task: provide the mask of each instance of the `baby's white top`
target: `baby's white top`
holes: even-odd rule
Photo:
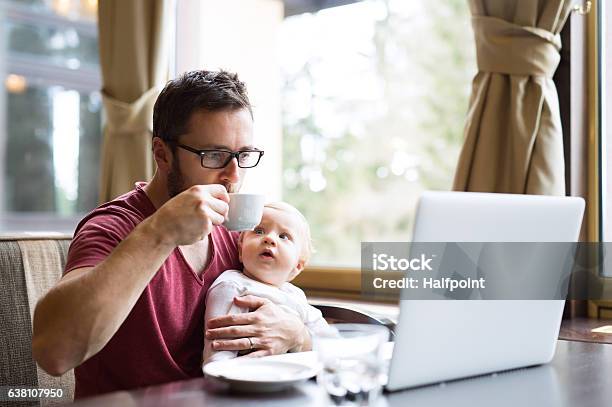
[[[204,328],[206,329],[207,321],[218,316],[248,312],[246,308],[236,306],[233,302],[234,297],[245,295],[253,295],[268,299],[285,310],[300,318],[313,337],[320,336],[335,336],[336,332],[327,323],[318,309],[308,304],[305,294],[301,289],[288,282],[279,287],[268,285],[252,279],[237,270],[226,270],[213,283],[207,292]],[[213,351],[209,340],[205,340],[203,363],[224,359],[228,359],[238,356],[236,351]]]

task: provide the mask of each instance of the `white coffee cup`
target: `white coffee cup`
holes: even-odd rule
[[[229,209],[227,217],[223,225],[229,230],[236,231],[251,230],[260,223],[262,216],[265,199],[264,195],[257,194],[229,193]]]

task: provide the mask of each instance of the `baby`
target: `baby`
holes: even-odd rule
[[[334,332],[323,318],[320,311],[309,305],[303,291],[289,282],[302,271],[310,256],[312,249],[309,226],[303,215],[294,207],[286,203],[279,202],[265,205],[261,222],[253,231],[242,232],[239,239],[239,257],[243,265],[243,271],[229,270],[222,273],[214,282],[207,293],[204,328],[206,331],[207,321],[217,316],[248,312],[246,308],[236,306],[233,302],[234,297],[244,295],[253,295],[268,299],[288,311],[299,317],[313,336],[329,336]],[[233,358],[238,355],[238,351],[216,351],[212,349],[211,341],[205,339],[203,360],[205,364],[212,361]]]

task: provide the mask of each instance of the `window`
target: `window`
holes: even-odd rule
[[[5,40],[0,46],[0,60],[4,61],[0,68],[4,86],[0,96],[0,161],[2,165],[0,176],[0,230],[52,229],[72,232],[79,218],[97,205],[101,126],[101,114],[100,79],[96,20],[97,0],[39,0],[17,1],[0,1],[0,20]]]
[[[229,2],[222,0],[178,0],[176,74],[192,69],[226,69],[237,72],[247,84],[255,114],[255,141],[265,148],[266,154],[257,168],[249,172],[243,190],[263,192],[273,199],[280,198],[298,207],[310,222],[316,251],[310,265],[359,268],[361,241],[405,241],[410,239],[416,203],[421,192],[427,189],[450,189],[462,141],[472,77],[476,73],[474,44],[468,5],[464,0],[433,2],[425,0],[300,1],[236,0]],[[321,4],[345,4],[320,10]],[[232,20],[234,29],[228,31],[225,24]]]
[[[282,25],[279,57],[282,71],[283,141],[283,199],[297,206],[310,222],[317,253],[313,259],[315,265],[359,267],[361,241],[410,241],[416,203],[422,191],[450,189],[462,141],[472,77],[476,72],[473,37],[468,6],[464,0],[443,1],[364,0],[352,4],[286,18]]]

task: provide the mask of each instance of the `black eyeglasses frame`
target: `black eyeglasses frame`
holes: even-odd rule
[[[207,149],[199,150],[189,146],[177,142],[173,142],[176,146],[200,156],[200,163],[203,168],[212,169],[218,169],[225,168],[229,164],[231,160],[235,158],[237,162],[239,168],[252,168],[258,165],[260,161],[262,156],[264,155],[264,151],[256,149],[241,150],[235,152],[230,150],[218,149]],[[227,159],[221,166],[215,167],[204,166],[204,155],[211,152],[217,152],[230,153]],[[242,153],[257,153],[260,155],[254,165],[248,166],[242,166],[239,158]]]

